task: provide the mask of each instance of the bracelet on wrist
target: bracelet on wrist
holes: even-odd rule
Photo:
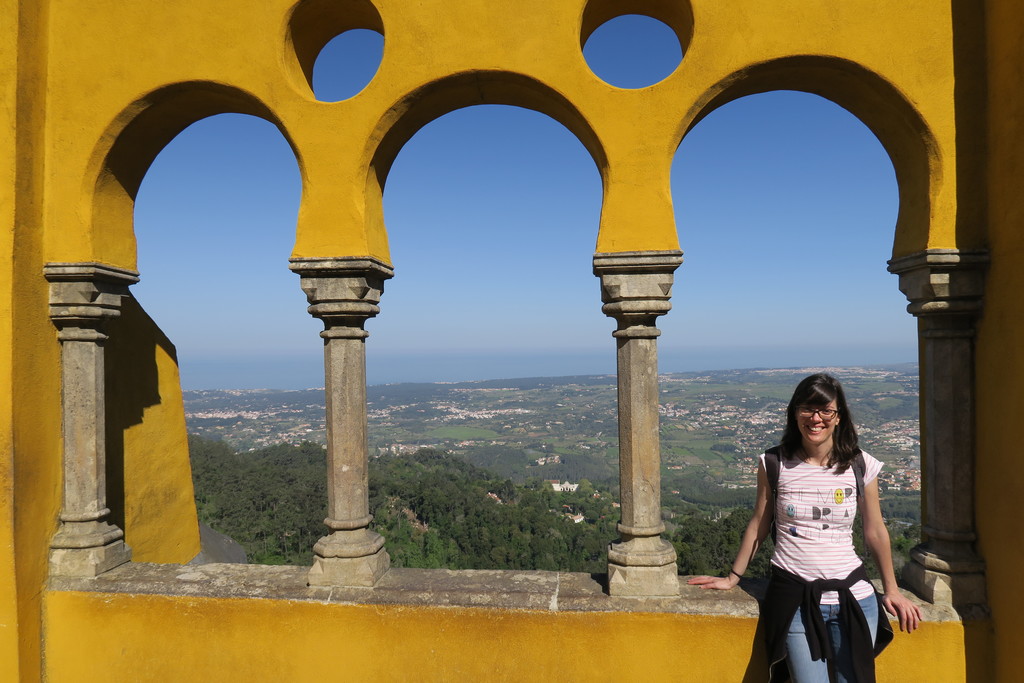
[[[729,573],[729,574],[733,574],[738,578],[736,579],[741,579],[743,578],[741,574],[730,568]]]

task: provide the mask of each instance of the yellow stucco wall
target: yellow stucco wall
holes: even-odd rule
[[[0,355],[0,411],[0,562],[0,655],[4,675],[32,681],[38,677],[42,647],[41,596],[46,575],[48,537],[52,535],[59,506],[60,466],[59,371],[46,309],[46,288],[39,275],[41,265],[44,139],[41,135],[45,118],[45,81],[47,36],[41,29],[48,17],[45,5],[4,0],[0,5],[3,46],[0,50],[0,109],[3,122],[0,201],[4,266],[0,272],[2,351]]]
[[[610,0],[304,0],[183,0],[172,2],[0,0],[0,251],[7,266],[0,271],[0,680],[40,680],[44,648],[50,680],[91,680],[85,667],[106,659],[129,681],[199,663],[215,671],[229,661],[258,677],[288,661],[315,675],[345,641],[359,666],[369,666],[369,650],[442,680],[451,661],[475,671],[471,652],[494,665],[488,633],[546,675],[567,651],[598,675],[615,669],[615,644],[634,633],[653,634],[651,677],[708,667],[728,681],[747,664],[750,624],[721,619],[621,614],[578,615],[330,606],[259,601],[56,594],[46,591],[46,557],[61,501],[59,344],[47,315],[44,262],[94,262],[134,269],[133,198],[150,162],[173,136],[199,118],[223,112],[250,113],[275,123],[295,150],[304,185],[293,255],[307,257],[367,255],[390,260],[380,201],[382,184],[395,155],[419,127],[453,109],[482,102],[533,107],[565,124],[589,150],[604,182],[598,252],[686,248],[687,235],[676,235],[668,181],[672,157],[685,132],[715,107],[739,96],[772,89],[801,89],[829,97],[861,118],[890,151],[900,188],[900,213],[893,246],[897,257],[928,247],[989,247],[992,263],[978,345],[978,529],[988,569],[992,622],[928,624],[918,637],[900,639],[881,667],[886,680],[923,680],[895,667],[922,666],[943,681],[969,670],[971,680],[1013,680],[1024,665],[1024,595],[1018,575],[1024,551],[1015,502],[1024,472],[1016,466],[1016,389],[1024,378],[1021,289],[1024,141],[1021,131],[1024,12],[1014,0],[854,0],[649,0],[628,4],[673,26],[685,47],[682,65],[661,83],[639,91],[612,88],[589,72],[579,49],[588,32],[624,5]],[[110,418],[126,474],[113,503],[139,560],[181,563],[198,548],[174,348],[154,323],[128,303],[111,347],[113,373]],[[341,103],[317,103],[308,84],[313,58],[329,39],[351,27],[383,30],[386,48],[379,72],[363,93]],[[725,642],[734,656],[696,654],[680,642]],[[437,622],[445,625],[443,641],[432,637]]]
[[[131,199],[150,161],[171,136],[200,117],[229,110],[253,114],[275,122],[295,148],[304,182],[295,256],[368,255],[389,260],[380,202],[380,184],[399,149],[420,126],[453,109],[485,102],[532,107],[561,121],[583,141],[601,171],[605,186],[598,251],[677,249],[669,182],[672,156],[684,132],[711,108],[743,94],[778,88],[804,89],[832,98],[861,117],[892,152],[903,195],[897,252],[955,244],[956,173],[943,172],[955,157],[951,18],[928,1],[835,3],[827,0],[793,0],[770,3],[693,1],[692,32],[681,67],[659,84],[636,91],[608,86],[590,72],[580,52],[585,1],[499,3],[463,0],[456,9],[442,0],[414,3],[390,0],[338,3],[352,11],[319,11],[332,3],[306,2],[290,15],[290,0],[253,4],[240,0],[144,5],[109,0],[92,4],[88,13],[67,4],[52,12],[52,31],[62,39],[51,48],[48,126],[51,154],[63,161],[46,169],[49,190],[72,201],[46,204],[47,224],[61,227],[47,235],[47,259],[57,261],[98,261],[132,269]],[[339,103],[317,103],[308,84],[309,58],[333,34],[350,27],[384,28],[384,59],[375,78],[360,95]],[[684,2],[651,2],[650,9],[676,27],[684,42],[692,20]],[[614,2],[591,2],[590,14],[607,14]]]
[[[446,681],[691,681],[703,683],[765,680],[765,665],[753,643],[756,620],[751,618],[609,612],[597,613],[558,613],[471,608],[329,605],[281,601],[69,593],[48,593],[45,606],[48,614],[46,675],[53,682],[205,680],[263,682],[315,680],[389,681],[403,680]],[[958,622],[927,623],[912,637],[899,637],[878,661],[879,682],[965,681],[964,636]],[[84,634],[77,628],[85,622],[94,625]]]
[[[113,499],[110,505],[125,534],[125,541],[132,549],[134,562],[186,563],[200,552],[198,521],[189,463],[184,411],[175,348],[133,298],[123,301],[120,317],[109,326],[110,339],[107,343],[107,371],[111,403],[108,407],[108,458],[122,461],[117,469],[124,472],[123,486],[113,486],[114,491],[124,489],[124,499]]]
[[[1017,397],[1024,382],[1024,283],[1024,201],[1021,190],[1024,173],[1024,68],[1024,7],[1011,0],[988,2],[986,58],[989,70],[987,126],[989,138],[986,173],[988,209],[988,237],[992,258],[986,286],[986,310],[979,326],[977,357],[977,518],[980,550],[986,561],[988,588],[994,624],[994,660],[998,680],[1014,680],[1024,669],[1024,649],[1021,645],[1024,628],[1024,583],[1019,572],[1024,563],[1024,525],[1020,524],[1017,492],[1024,490],[1024,471],[1019,462],[1020,443],[1015,425],[1019,418]]]
[[[13,363],[11,339],[13,330],[13,273],[8,267],[0,270],[0,339],[6,340],[0,343],[0,482],[0,622],[7,627],[0,630],[0,661],[11,663],[9,674],[16,679],[19,658],[17,581],[15,558],[15,539],[13,526],[14,494],[13,421],[12,402],[13,396],[7,389],[12,386]],[[0,178],[13,180],[17,175],[16,113],[18,27],[17,22],[5,21],[0,24],[0,131]],[[0,253],[5,262],[12,258],[14,231],[6,226],[14,226],[16,212],[14,194],[6,181],[0,196],[0,230]],[[12,0],[1,0],[0,17],[16,16],[17,4]]]

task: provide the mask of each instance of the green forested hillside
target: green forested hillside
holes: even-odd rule
[[[540,569],[586,571],[601,571],[606,542],[614,536],[618,515],[608,494],[598,494],[584,481],[577,493],[557,493],[539,479],[520,486],[450,455],[425,449],[411,456],[383,456],[370,461],[370,502],[374,529],[385,536],[394,566],[417,567]],[[325,453],[320,444],[281,445],[239,454],[221,442],[189,437],[199,519],[241,543],[254,563],[310,564],[312,544],[327,531],[323,523],[326,512]],[[584,514],[585,522],[575,523],[567,514]]]
[[[311,562],[311,547],[326,531],[323,522],[326,507],[325,454],[323,446],[306,442],[299,446],[279,445],[248,453],[238,454],[224,443],[190,436],[189,443],[198,514],[201,521],[233,538],[244,547],[250,562],[277,564],[302,564]]]
[[[614,526],[620,519],[613,492],[581,479],[577,492],[556,493],[549,484],[536,478],[520,485],[451,454],[425,449],[411,455],[378,457],[370,460],[370,507],[374,517],[373,528],[384,536],[393,566],[464,569],[530,569],[599,572],[606,570],[606,545],[619,536]],[[312,545],[326,533],[326,469],[324,448],[318,444],[280,445],[239,454],[223,443],[193,436],[189,439],[199,520],[239,541],[254,563],[308,565],[312,560]],[[711,518],[696,509],[682,515],[665,510],[668,537],[676,546],[681,574],[725,573],[733,559],[750,512],[747,506],[723,510]],[[746,574],[760,577],[767,574],[770,540]],[[893,536],[897,554],[908,551],[915,528]]]
[[[600,491],[618,496],[618,426],[615,377],[601,376],[513,379],[436,384],[399,384],[367,387],[368,452],[373,456],[384,454],[408,455],[424,448],[452,454],[488,471],[486,478],[500,477],[522,486],[535,479],[588,480]],[[659,375],[659,434],[662,492],[666,522],[679,521],[698,511],[705,517],[753,505],[758,453],[778,442],[786,405],[792,388],[810,369],[757,369]],[[913,365],[840,369],[864,448],[887,464],[879,479],[883,511],[887,518],[913,524],[920,522],[917,367]],[[243,452],[282,443],[327,442],[323,389],[295,391],[253,390],[211,390],[184,392],[189,432],[226,442]]]
[[[614,536],[614,526],[618,517],[607,494],[595,499],[593,488],[583,485],[576,493],[557,493],[538,479],[519,486],[453,456],[427,449],[410,456],[385,456],[372,461],[370,481],[371,503],[375,528],[386,537],[389,553],[397,566],[497,569],[528,569],[601,571],[606,540]],[[585,522],[575,523],[568,514],[584,514]]]

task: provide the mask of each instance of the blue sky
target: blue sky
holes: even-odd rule
[[[892,165],[875,136],[852,115],[822,98],[802,93],[777,92],[743,98],[714,111],[683,139],[672,170],[673,198],[684,263],[677,272],[672,311],[660,320],[660,369],[665,372],[723,368],[877,364],[916,360],[915,325],[893,275],[886,272],[899,200]],[[602,199],[598,170],[580,143],[560,124],[534,111],[502,106],[479,106],[453,112],[424,127],[401,151],[386,183],[384,205],[396,276],[386,284],[380,315],[366,324],[369,383],[605,373],[614,372],[614,322],[601,313],[598,281],[590,272]],[[135,216],[141,278],[134,294],[177,346],[184,388],[303,388],[323,385],[321,324],[308,315],[296,275],[287,270],[302,187],[295,160],[280,134],[267,121],[226,114],[197,122],[171,142],[153,163],[137,198]],[[638,87],[666,77],[680,60],[679,46],[667,28],[650,19],[625,16],[598,29],[584,51],[594,72],[618,87]],[[325,48],[313,77],[318,98],[331,101],[353,95],[373,76],[383,43],[379,35],[363,31],[347,33]]]

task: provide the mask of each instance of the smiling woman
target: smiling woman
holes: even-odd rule
[[[900,630],[913,632],[922,618],[921,609],[899,591],[894,570],[888,533],[880,511],[878,476],[883,464],[859,448],[856,429],[841,384],[831,375],[820,373],[805,377],[796,387],[786,409],[786,428],[779,446],[766,450],[758,466],[756,502],[738,553],[726,577],[696,576],[687,583],[709,589],[729,590],[737,586],[769,532],[774,539],[771,578],[760,610],[771,680],[791,678],[797,683],[829,683],[831,670],[840,681],[874,681],[874,659],[894,638],[885,611],[898,618]],[[853,543],[854,520],[861,515],[865,540],[881,573],[884,595],[877,594]]]

